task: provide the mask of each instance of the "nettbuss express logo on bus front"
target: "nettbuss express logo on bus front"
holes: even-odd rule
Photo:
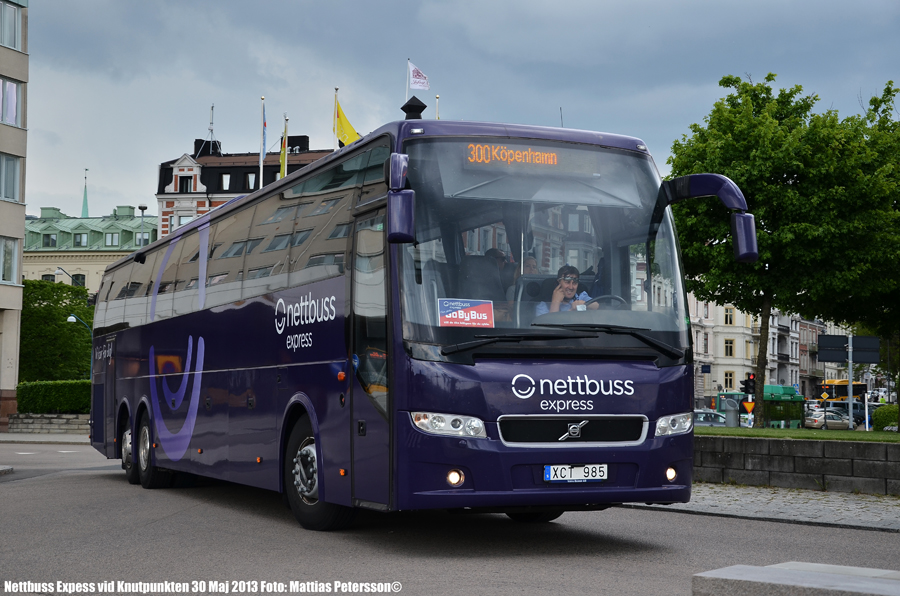
[[[541,378],[536,380],[527,374],[517,374],[511,381],[512,392],[517,398],[525,400],[530,398],[539,392],[540,396],[592,397],[597,395],[610,396],[634,395],[634,384],[632,380],[615,379],[609,380],[595,380],[585,375],[553,380]],[[542,399],[539,404],[541,409],[545,411],[584,410],[594,410],[594,400],[582,399]]]
[[[287,329],[288,333],[285,340],[287,349],[294,351],[299,348],[310,348],[313,344],[313,332],[291,333],[291,328],[334,320],[336,317],[335,296],[320,298],[314,298],[311,292],[296,302],[288,303],[280,297],[275,306],[275,330],[281,336]]]
[[[492,301],[486,300],[438,299],[439,327],[483,327],[494,328],[494,323]]]

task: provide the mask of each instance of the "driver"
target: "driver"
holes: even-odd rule
[[[585,303],[592,298],[585,292],[577,293],[579,282],[579,271],[575,266],[565,265],[559,269],[557,277],[558,284],[553,292],[550,303],[542,302],[537,305],[535,313],[538,316],[551,312],[563,312],[575,309],[580,306],[584,307]],[[598,309],[600,305],[596,303],[585,306],[590,309]]]

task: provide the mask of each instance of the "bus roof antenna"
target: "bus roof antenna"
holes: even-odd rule
[[[422,119],[422,113],[428,107],[415,96],[413,96],[400,108],[406,115],[405,120]]]

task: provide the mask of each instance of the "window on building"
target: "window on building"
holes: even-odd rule
[[[338,224],[332,231],[328,237],[328,239],[346,238],[349,234],[350,226],[352,224],[346,223],[348,224]]]
[[[178,218],[178,227],[180,227],[192,221],[193,217],[192,215],[179,215]]]
[[[119,233],[105,233],[105,246],[119,246]]]
[[[703,337],[703,353],[708,355],[709,351],[709,334],[704,332]]]
[[[21,50],[21,9],[17,6],[8,2],[0,2],[0,45],[12,48],[17,50]]]
[[[0,154],[0,198],[7,200],[18,202],[19,174],[19,158],[10,155]]]
[[[179,176],[179,193],[188,193],[192,192],[193,178],[192,176]]]
[[[88,234],[84,233],[74,233],[73,236],[73,247],[88,247]]]
[[[256,173],[248,173],[245,177],[245,190],[254,190],[256,183]]]
[[[734,357],[734,339],[724,339],[724,357]]]
[[[225,173],[221,174],[220,181],[220,189],[223,191],[228,191],[230,187],[230,174]]]
[[[727,390],[734,390],[734,371],[726,371],[724,374],[724,388]]]
[[[306,230],[301,230],[293,233],[291,244],[292,247],[296,247],[302,244],[312,233],[313,229],[308,229]]]
[[[55,275],[51,274],[45,274],[41,276],[41,280],[46,281],[53,282],[57,281]]]
[[[46,248],[57,247],[57,234],[42,234],[42,246]]]
[[[21,126],[20,101],[20,95],[22,84],[17,82],[4,79],[0,79],[0,95],[2,95],[2,110],[0,110],[0,117],[3,123],[15,126]]]
[[[17,257],[18,245],[18,240],[13,238],[4,237],[0,237],[0,281],[12,283],[16,282],[16,268],[18,261]]]
[[[734,307],[725,307],[724,311],[725,313],[725,325],[734,325]]]
[[[709,318],[709,304],[710,303],[706,302],[704,303],[703,314],[704,318]]]
[[[82,287],[86,287],[86,276],[83,274],[74,274],[72,277],[72,285]]]
[[[137,238],[136,245],[138,246],[145,246],[149,244],[150,232],[139,232],[135,234],[136,240]]]

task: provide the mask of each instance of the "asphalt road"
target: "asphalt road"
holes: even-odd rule
[[[521,596],[525,594],[690,594],[692,574],[737,564],[768,565],[792,560],[897,570],[900,553],[896,534],[690,515],[671,511],[615,508],[600,512],[567,513],[554,523],[538,525],[518,524],[501,515],[453,515],[441,511],[391,514],[362,513],[353,529],[334,533],[311,533],[299,527],[276,493],[225,483],[202,483],[198,486],[150,491],[127,484],[117,461],[106,460],[86,445],[4,445],[0,445],[0,465],[14,465],[15,473],[0,476],[0,594],[6,581],[53,583],[56,592],[78,582],[94,584],[91,594],[99,592],[100,582],[206,582],[197,593],[210,591],[210,581],[227,582],[230,593],[264,593],[264,582],[283,582],[287,594],[292,580],[324,592],[326,582],[335,593],[335,582],[400,582],[403,594],[489,594]]]

